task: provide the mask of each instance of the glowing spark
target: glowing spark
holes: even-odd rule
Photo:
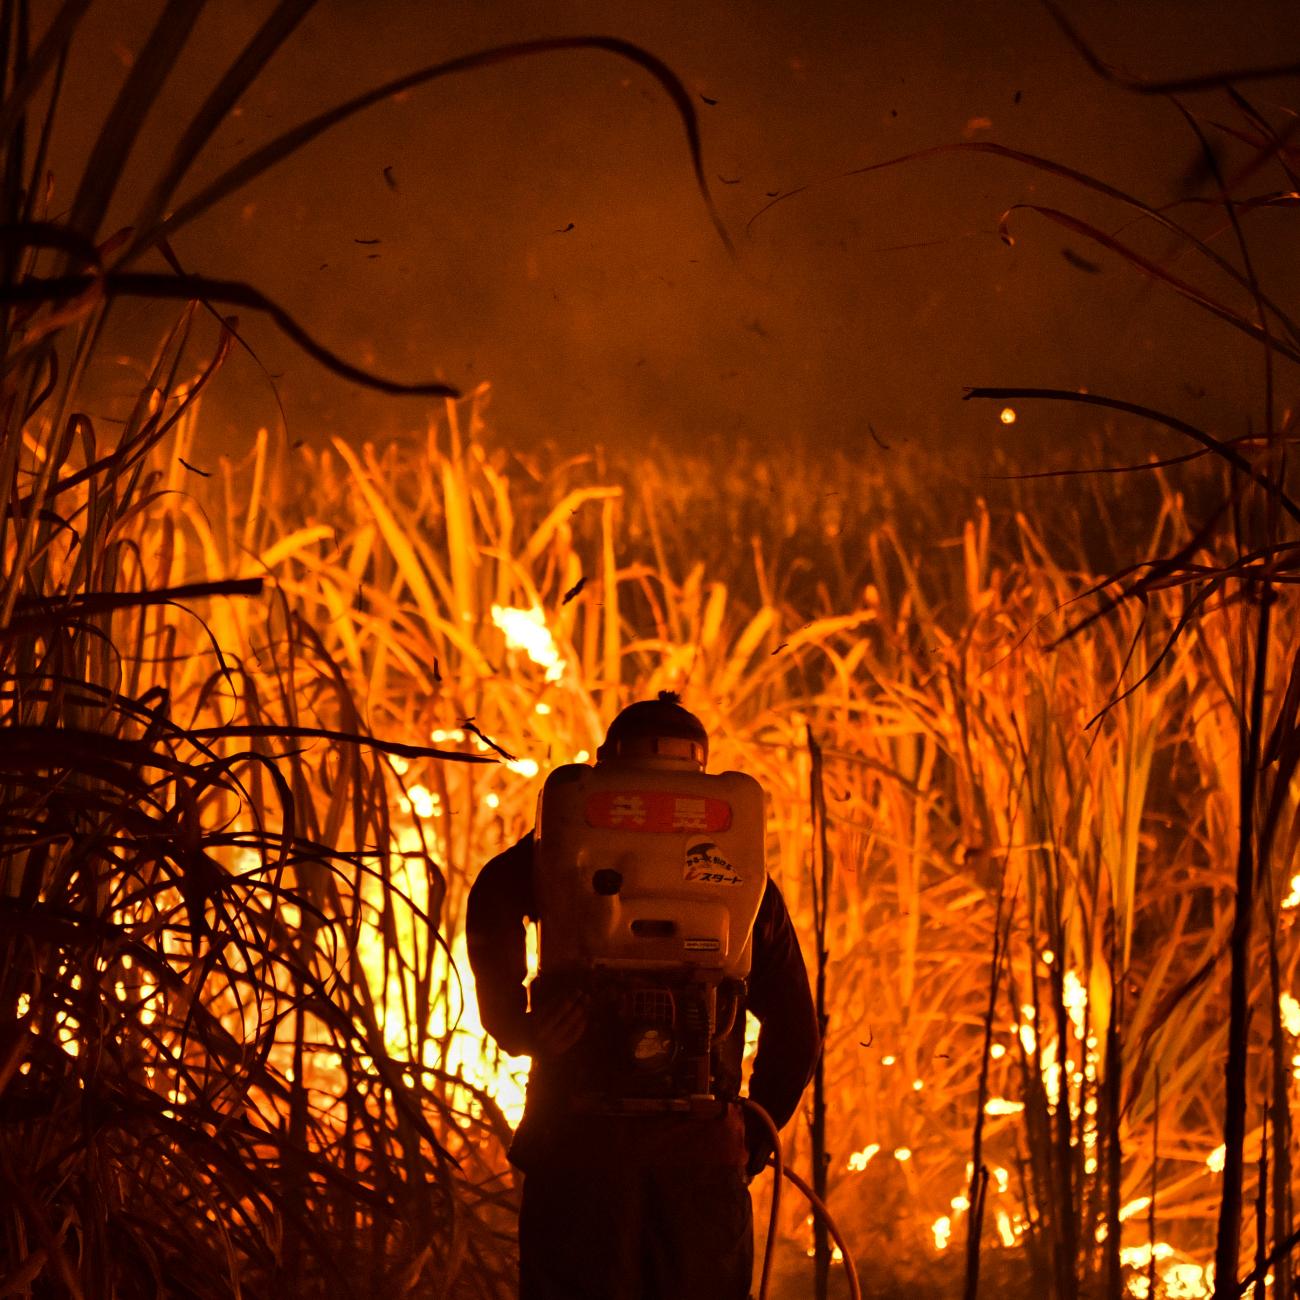
[[[941,1216],[931,1225],[936,1249],[941,1251],[946,1249],[951,1237],[952,1225],[950,1216]]]
[[[1282,1022],[1287,1032],[1294,1036],[1300,1036],[1300,1002],[1288,992],[1283,992],[1279,997],[1279,1006]]]
[[[1287,897],[1281,902],[1281,907],[1285,909],[1293,909],[1300,905],[1300,875],[1296,875],[1291,878],[1290,885],[1290,891]]]
[[[970,1208],[970,1203],[967,1197],[963,1195],[959,1195],[952,1198],[950,1204],[952,1209],[958,1213],[966,1211]]]
[[[999,1236],[1003,1245],[1007,1247],[1014,1247],[1017,1242],[1017,1236],[1009,1214],[1004,1209],[998,1209],[996,1213],[996,1220]]]
[[[882,1058],[881,1063],[884,1066],[890,1066],[894,1065],[896,1061],[896,1057],[892,1055],[887,1055]]]
[[[1006,1053],[1006,1048],[1004,1044],[998,1043],[993,1043],[990,1048],[990,1055],[992,1059],[997,1060],[1002,1058]]]
[[[1075,971],[1067,969],[1063,982],[1062,999],[1078,1036],[1083,1038],[1088,997],[1087,992]]]
[[[913,1091],[921,1091],[924,1087],[924,1082],[920,1079],[915,1079],[912,1084]]]
[[[410,803],[416,815],[422,818],[434,817],[436,805],[440,802],[440,796],[421,785],[411,786],[407,793]]]
[[[529,779],[537,776],[540,769],[538,762],[531,758],[507,760],[505,765],[511,770]]]
[[[1226,1156],[1226,1145],[1221,1144],[1206,1158],[1206,1165],[1212,1172],[1221,1173],[1224,1168]]]
[[[486,806],[492,809],[498,808],[500,803],[500,797],[494,792],[489,792],[485,797],[485,802]]]
[[[1147,1209],[1151,1203],[1151,1197],[1140,1197],[1128,1203],[1121,1208],[1118,1215],[1120,1222],[1124,1222]]]
[[[1021,1113],[1025,1110],[1024,1103],[1001,1098],[994,1097],[987,1100],[985,1107],[985,1114],[992,1116],[1001,1116]]]
[[[911,1159],[912,1153],[910,1149],[906,1147],[899,1147],[894,1150],[893,1154],[895,1159],[900,1162],[905,1162]]]
[[[525,987],[529,986],[538,974],[540,966],[540,935],[538,925],[532,921],[527,921],[525,929],[525,951],[526,968]]]
[[[559,681],[567,665],[560,655],[545,620],[545,614],[541,608],[523,609],[493,605],[491,612],[493,623],[505,633],[507,644],[512,648],[522,650],[530,660],[546,669],[545,680]]]
[[[860,1150],[852,1153],[849,1158],[848,1165],[849,1171],[860,1172],[864,1170],[872,1159],[881,1149],[879,1144],[873,1143]]]
[[[1016,412],[1012,407],[1004,407],[1000,413],[1000,420],[1005,425],[1010,425],[1015,423],[1017,417]]]

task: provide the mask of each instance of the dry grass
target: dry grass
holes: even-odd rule
[[[1184,609],[1177,591],[1153,593],[1140,613],[1098,622],[1057,646],[1093,576],[1060,568],[1022,511],[979,508],[954,536],[931,520],[932,546],[899,543],[894,517],[922,533],[928,486],[914,465],[894,461],[889,504],[878,508],[878,471],[699,462],[520,459],[493,445],[472,403],[424,438],[278,458],[265,438],[245,465],[227,465],[178,503],[169,583],[215,572],[264,577],[275,594],[214,609],[209,625],[228,656],[247,669],[289,607],[359,704],[348,726],[419,745],[469,719],[525,765],[464,768],[414,761],[402,779],[438,796],[422,827],[446,886],[439,915],[449,938],[457,934],[466,886],[480,862],[528,826],[540,771],[594,745],[619,704],[662,687],[680,688],[714,733],[717,764],[754,771],[772,795],[770,867],[810,937],[807,725],[825,748],[835,886],[829,929],[832,1016],[828,1055],[833,1205],[869,1257],[888,1234],[894,1274],[912,1267],[956,1275],[956,1253],[937,1255],[931,1227],[966,1189],[996,897],[1005,891],[1011,918],[1008,982],[998,999],[988,1093],[1027,1109],[986,1120],[990,1230],[1034,1245],[1048,1274],[1065,1204],[1084,1273],[1105,1211],[1106,1032],[1116,988],[1123,985],[1120,1204],[1148,1192],[1155,1079],[1162,1082],[1157,1206],[1161,1238],[1204,1261],[1219,1189],[1205,1160],[1219,1143],[1224,977],[1235,827],[1235,721],[1231,700],[1244,606],[1222,601],[1202,607],[1194,632],[1160,657]],[[556,680],[509,643],[491,619],[494,606],[541,610],[565,668]],[[1137,550],[1156,554],[1190,535],[1180,498],[1167,484]],[[401,1021],[417,1039],[434,1004],[460,996],[452,985],[425,987],[423,1009]],[[1283,978],[1293,975],[1289,910],[1281,912]],[[1264,1084],[1268,1026],[1255,1025],[1255,1072]],[[1276,899],[1288,893],[1291,850],[1277,857]],[[1147,1218],[1126,1216],[1125,1244],[1142,1246]],[[308,671],[285,701],[321,697]],[[1071,1106],[1053,1103],[1064,1055]],[[1279,638],[1290,637],[1294,612],[1278,603]],[[409,920],[398,923],[399,947],[416,948]],[[764,498],[753,477],[783,486]],[[1143,689],[1115,697],[1151,669]]]
[[[522,55],[589,47],[632,60],[656,78],[678,108],[698,179],[703,174],[690,97],[658,60],[619,41],[579,38],[503,48],[424,69],[289,132],[180,201],[188,163],[311,5],[283,0],[185,128],[122,240],[101,228],[129,152],[198,8],[167,5],[88,157],[66,221],[44,224],[43,151],[79,9],[68,5],[49,40],[31,41],[22,2],[3,15],[0,494],[0,1294],[85,1296],[372,1295],[502,1296],[509,1292],[514,1183],[503,1156],[514,1082],[481,1041],[454,961],[466,890],[479,863],[526,827],[544,768],[591,750],[619,705],[662,687],[681,690],[715,736],[716,765],[751,770],[770,792],[769,866],[811,936],[810,728],[821,749],[833,888],[827,901],[829,1198],[875,1288],[956,1293],[969,1190],[987,1186],[981,1237],[994,1286],[1066,1299],[1131,1282],[1145,1242],[1168,1243],[1153,1272],[1174,1295],[1171,1267],[1222,1260],[1287,1250],[1291,1232],[1289,1091],[1299,1019],[1292,878],[1300,840],[1295,519],[1278,377],[1300,358],[1294,319],[1257,282],[1241,222],[1293,202],[1295,148],[1234,91],[1237,135],[1290,189],[1220,201],[1235,260],[1172,215],[1063,166],[982,143],[966,145],[1084,187],[1189,253],[1213,289],[1059,209],[1033,208],[1262,346],[1264,435],[1223,439],[1127,401],[1002,389],[975,396],[1083,401],[1175,431],[1213,457],[1087,484],[1073,518],[1022,485],[954,515],[947,471],[903,451],[815,463],[756,453],[564,458],[511,453],[486,434],[474,400],[418,436],[294,452],[266,434],[239,465],[212,455],[195,428],[199,396],[232,341],[223,323],[202,348],[214,303],[263,311],[326,364],[390,391],[446,393],[445,385],[377,380],[342,363],[251,288],[180,276],[163,238],[344,116],[404,87]],[[82,380],[113,299],[142,294],[190,301],[108,442],[88,417]],[[538,612],[556,659],[548,668],[508,639],[494,611]],[[803,1265],[809,1233],[793,1207],[783,1223],[785,1273]],[[136,269],[154,249],[173,263],[166,274]],[[791,1158],[808,1159],[803,1121],[790,1133]],[[977,1121],[985,1170],[966,1168]],[[1206,1165],[1222,1142],[1225,1175]]]
[[[512,1186],[501,1155],[508,1126],[482,1084],[509,1100],[488,1048],[455,1029],[466,996],[440,945],[454,945],[473,871],[528,825],[541,772],[594,746],[619,704],[662,687],[681,689],[715,735],[716,766],[752,770],[771,793],[770,868],[810,937],[809,725],[823,746],[835,880],[828,930],[831,1030],[827,1048],[831,1202],[875,1281],[955,1288],[960,1252],[936,1250],[933,1227],[966,1191],[997,896],[1007,897],[1010,964],[997,998],[988,1094],[1026,1109],[986,1119],[989,1241],[1004,1231],[1047,1277],[1067,1216],[1074,1243],[1093,1243],[1106,1211],[1106,1024],[1123,985],[1120,1201],[1156,1188],[1160,1238],[1204,1262],[1217,1209],[1224,1015],[1235,818],[1236,725],[1231,686],[1240,674],[1242,602],[1206,602],[1193,631],[1160,657],[1185,607],[1176,588],[1056,645],[1094,579],[1042,542],[1022,487],[945,533],[922,464],[894,458],[885,500],[879,469],[704,460],[520,457],[496,445],[472,400],[418,438],[291,452],[265,434],[239,465],[205,452],[190,407],[142,457],[127,490],[105,501],[90,479],[60,493],[62,519],[39,539],[44,590],[160,591],[214,580],[263,583],[261,594],[154,602],[90,616],[61,605],[57,634],[28,623],[12,647],[8,724],[39,748],[20,762],[40,836],[12,839],[4,877],[21,897],[25,934],[4,995],[24,1008],[5,1104],[63,1098],[5,1149],[14,1200],[9,1257],[71,1272],[113,1256],[126,1278],[157,1267],[174,1293],[312,1285],[326,1270],[422,1294],[452,1280],[469,1295],[507,1287]],[[565,668],[549,676],[493,622],[493,607],[540,609]],[[1180,496],[1166,483],[1135,551],[1176,548],[1190,533]],[[84,1234],[70,1187],[98,1182],[101,1241]],[[494,757],[463,725],[469,719],[518,763],[448,763],[432,750]],[[85,576],[85,519],[107,510],[95,571]],[[1293,912],[1280,910],[1282,981],[1294,978]],[[1252,1073],[1266,1086],[1269,1025],[1253,1025]],[[1288,894],[1295,831],[1275,860],[1274,902]],[[187,401],[182,388],[149,404],[156,429]],[[784,1226],[794,1268],[805,1232],[792,1208]],[[1279,639],[1296,636],[1291,602],[1274,607]],[[1125,1244],[1142,1246],[1146,1213],[1126,1218]],[[1158,1165],[1151,1166],[1156,1078],[1161,1097]],[[1083,1274],[1100,1267],[1100,1251],[1074,1246]],[[1065,1055],[1070,1106],[1052,1103]],[[208,1258],[184,1245],[208,1221]],[[806,1161],[806,1128],[795,1123],[790,1153]],[[86,1110],[104,1119],[85,1145]],[[72,729],[97,739],[70,751]],[[35,442],[20,465],[40,472]],[[1114,700],[1150,668],[1144,688]]]

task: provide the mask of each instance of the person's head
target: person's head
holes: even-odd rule
[[[624,708],[611,723],[596,756],[597,764],[629,762],[637,765],[704,771],[708,756],[708,734],[699,719],[680,704],[680,698],[675,692],[660,691],[657,699],[638,701]]]

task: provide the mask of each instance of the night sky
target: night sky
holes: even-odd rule
[[[1007,161],[984,156],[935,157],[864,177],[831,180],[847,169],[967,138],[1060,158],[1158,205],[1209,193],[1194,139],[1173,105],[1101,83],[1034,0],[894,3],[561,3],[325,0],[301,27],[197,165],[183,193],[285,127],[379,81],[456,54],[504,41],[581,32],[620,35],[665,59],[696,98],[709,180],[739,257],[729,259],[694,188],[683,132],[666,97],[643,71],[604,53],[563,53],[436,83],[349,121],[178,236],[175,250],[190,270],[250,280],[346,357],[392,376],[493,384],[492,423],[516,445],[744,437],[763,447],[794,437],[871,450],[868,425],[884,440],[971,447],[994,437],[1023,447],[1079,432],[1084,415],[1024,407],[1013,431],[998,427],[995,409],[960,402],[963,384],[1033,384],[1106,391],[1236,434],[1258,410],[1259,362],[1251,345],[1085,242],[1027,212],[1013,218],[1014,249],[996,236],[1002,210],[1022,201],[1066,207],[1168,260],[1174,247],[1123,209]],[[1070,14],[1103,57],[1139,75],[1166,76],[1277,61],[1300,50],[1300,5],[1269,0],[1079,0]],[[265,322],[244,317],[244,333],[278,383],[293,438],[372,437],[422,423],[429,402],[357,393],[294,351]],[[77,49],[55,155],[55,212],[68,202],[77,155],[159,6],[125,0],[93,9]],[[270,7],[242,0],[218,0],[169,83],[170,103],[133,159],[113,218],[125,223],[177,122]],[[254,428],[280,419],[268,381],[248,358],[235,359],[207,410],[213,448],[242,446]],[[1294,266],[1277,242],[1285,215],[1256,214],[1250,225],[1264,274],[1293,284]],[[153,335],[162,319],[151,308],[120,309],[112,326],[124,345]],[[1243,86],[1275,119],[1298,100],[1294,82]],[[1230,253],[1219,213],[1201,205],[1173,211]],[[1220,93],[1187,100],[1207,121],[1237,121]],[[811,190],[746,225],[773,193],[813,182]],[[1226,295],[1228,291],[1183,254],[1176,265]],[[1228,170],[1248,152],[1228,141]],[[1281,188],[1280,174],[1250,188]]]

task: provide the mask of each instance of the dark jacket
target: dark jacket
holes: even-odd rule
[[[717,1123],[684,1117],[604,1117],[571,1115],[564,1103],[565,1081],[560,1063],[537,1060],[531,1068],[525,1113],[510,1153],[512,1161],[523,1168],[539,1160],[562,1160],[566,1150],[605,1150],[611,1159],[674,1160],[684,1157],[699,1162],[760,1163],[767,1153],[757,1127],[741,1123],[734,1107]],[[804,962],[780,889],[768,878],[754,927],[751,970],[745,1007],[761,1024],[748,1095],[767,1110],[779,1129],[789,1121],[813,1072],[819,1049],[819,1035]],[[537,918],[533,887],[533,841],[531,833],[487,864],[475,880],[467,904],[466,939],[482,1023],[504,1051],[515,1056],[528,1052],[525,920]],[[720,1076],[730,1077],[738,1088],[744,1035],[743,1009],[734,1031],[721,1046]]]

